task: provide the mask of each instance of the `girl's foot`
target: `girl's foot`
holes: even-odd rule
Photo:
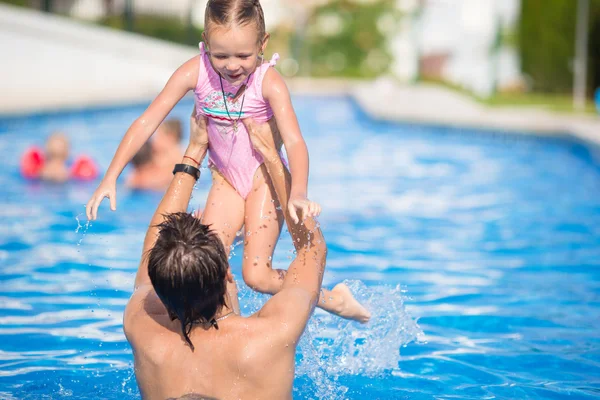
[[[331,290],[331,295],[335,296],[337,301],[339,298],[339,303],[336,308],[335,313],[343,318],[355,320],[361,323],[365,323],[368,322],[371,316],[370,312],[355,299],[347,285],[340,283]]]

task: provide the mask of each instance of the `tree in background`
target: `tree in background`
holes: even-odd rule
[[[591,10],[590,31],[589,50],[590,64],[589,68],[590,72],[590,89],[593,91],[600,87],[600,5],[596,4]]]
[[[318,76],[373,77],[386,72],[391,62],[391,57],[386,48],[385,30],[382,33],[382,23],[397,11],[393,0],[375,0],[368,2],[362,2],[347,0],[334,0],[315,9],[308,22],[308,28],[303,45],[303,53],[301,59],[301,73],[305,75]]]
[[[573,85],[573,61],[575,54],[575,32],[577,4],[576,0],[522,0],[518,37],[520,54],[523,72],[531,78],[531,83],[533,91],[548,93],[570,93]],[[600,23],[600,0],[591,0],[590,5],[590,65],[588,69],[591,79],[589,79],[589,93],[593,91],[594,85],[598,85],[598,71],[598,47],[600,41],[597,37]]]

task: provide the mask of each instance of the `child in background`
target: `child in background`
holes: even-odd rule
[[[67,163],[70,151],[70,144],[66,135],[60,132],[57,132],[50,135],[47,140],[45,146],[45,161],[39,177],[43,180],[56,183],[63,183],[70,179],[70,172]]]
[[[54,132],[46,139],[45,150],[35,146],[30,147],[22,154],[20,162],[20,169],[21,175],[25,178],[34,180],[39,179],[49,182],[58,183],[64,183],[71,179],[79,181],[87,181],[95,179],[98,175],[98,169],[94,161],[88,155],[79,155],[72,161],[69,160],[70,154],[70,144],[66,135],[61,132]]]
[[[209,0],[206,7],[204,41],[200,46],[200,54],[183,64],[172,76],[160,94],[128,130],[115,155],[103,180],[85,208],[89,219],[94,221],[100,203],[105,197],[109,198],[112,211],[116,209],[116,180],[129,160],[148,139],[179,100],[190,90],[194,90],[197,118],[208,118],[209,162],[213,176],[213,182],[202,217],[202,222],[212,227],[222,240],[228,252],[238,232],[245,226],[244,249],[242,271],[244,281],[253,289],[263,293],[275,294],[280,290],[285,271],[273,269],[271,260],[284,220],[261,156],[253,149],[246,129],[241,120],[248,118],[263,123],[275,117],[289,160],[292,183],[288,206],[291,219],[298,223],[305,217],[317,217],[321,206],[307,199],[308,152],[297,121],[288,90],[282,78],[274,68],[278,56],[274,55],[270,62],[264,62],[263,55],[270,36],[265,31],[263,10],[258,0]],[[340,284],[331,291],[322,291],[318,306],[343,317],[366,322],[371,316],[352,296],[346,285]]]

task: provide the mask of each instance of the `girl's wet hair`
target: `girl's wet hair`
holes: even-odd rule
[[[189,336],[194,324],[209,324],[219,310],[225,305],[226,283],[228,260],[222,243],[218,236],[198,219],[186,212],[166,214],[164,221],[158,225],[159,233],[155,244],[148,254],[148,275],[158,296],[166,308],[172,320],[179,319],[184,338],[193,350],[194,348]]]
[[[262,41],[266,33],[264,14],[259,0],[209,0],[206,7],[205,16],[205,29],[208,34],[212,24],[225,27],[229,27],[233,24],[244,25],[252,23],[256,23],[258,35],[258,40]]]

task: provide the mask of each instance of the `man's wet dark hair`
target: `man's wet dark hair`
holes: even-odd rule
[[[228,266],[228,259],[221,240],[207,225],[203,225],[199,219],[186,212],[179,212],[166,215],[164,221],[158,225],[159,231],[155,245],[148,253],[148,273],[153,286],[158,296],[166,308],[172,320],[176,319],[180,321],[183,336],[193,351],[194,347],[189,337],[193,325],[198,323],[205,324],[211,323],[216,313],[225,305],[226,281]]]

